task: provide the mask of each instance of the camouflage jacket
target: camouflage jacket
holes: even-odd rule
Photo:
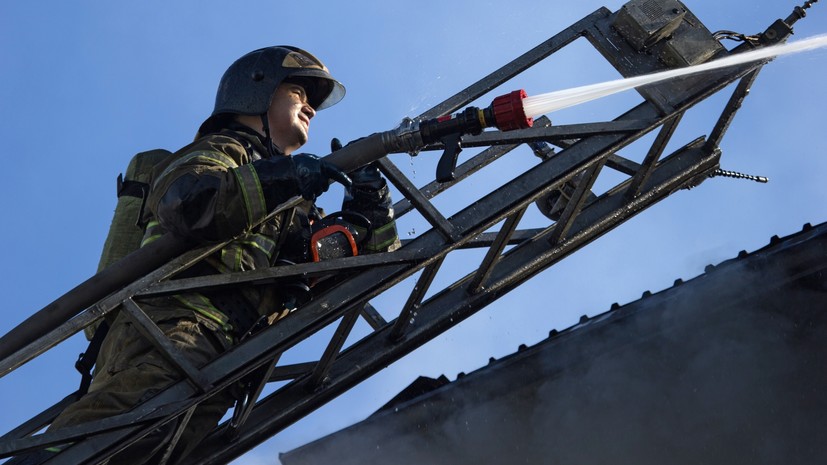
[[[251,162],[267,157],[268,153],[258,135],[242,130],[226,130],[205,136],[179,150],[155,167],[147,204],[149,215],[143,245],[169,231],[179,236],[207,243],[237,238],[205,261],[211,269],[206,273],[203,266],[196,268],[196,276],[216,272],[225,273],[265,268],[284,260],[296,263],[310,261],[309,248],[313,222],[322,218],[312,201],[304,201],[297,207],[261,223],[268,213],[261,185]],[[371,240],[364,244],[360,253],[380,252],[394,249],[398,244],[389,191],[385,181],[364,184],[355,183],[346,193],[343,209],[354,211],[368,218],[375,230]],[[239,324],[237,305],[224,303],[226,296],[204,293],[187,293],[174,297],[178,304],[214,321],[226,331],[237,333],[249,320]],[[242,295],[246,306],[265,316],[281,311],[279,298],[273,298],[273,286],[245,286],[232,293]]]

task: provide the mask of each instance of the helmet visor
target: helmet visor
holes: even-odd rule
[[[299,49],[295,49],[284,56],[281,65],[287,72],[286,80],[293,80],[298,77],[315,78],[312,85],[306,87],[311,105],[316,110],[321,110],[329,107],[341,101],[345,94],[345,87],[333,78],[326,67],[316,58],[312,55]]]

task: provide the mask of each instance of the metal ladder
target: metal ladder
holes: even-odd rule
[[[405,198],[394,206],[398,218],[415,210],[431,225],[431,229],[405,242],[399,251],[214,276],[172,280],[168,279],[219,248],[222,244],[191,250],[88,307],[75,309],[76,316],[0,362],[0,373],[7,374],[118,307],[128,313],[148,338],[180,368],[182,379],[131,412],[89,424],[34,435],[74,399],[72,395],[0,438],[0,458],[53,446],[71,443],[46,463],[73,464],[101,462],[165,423],[177,421],[180,430],[199,403],[240,380],[252,381],[248,401],[240,405],[232,420],[217,427],[185,464],[225,464],[442,333],[593,240],[680,189],[695,186],[719,169],[720,141],[765,61],[653,86],[641,92],[644,101],[611,121],[555,126],[541,117],[532,128],[506,132],[492,131],[462,138],[462,147],[486,147],[456,168],[456,180],[417,188],[387,157],[379,161],[381,171]],[[192,366],[169,343],[137,304],[139,298],[242,283],[273,284],[294,276],[328,277],[334,275],[347,277],[316,291],[313,299],[276,325],[267,327],[199,370]],[[601,8],[421,115],[430,118],[453,113],[581,37],[586,39],[624,76],[664,69],[656,54],[641,54],[612,28],[618,14]],[[513,179],[448,217],[430,201],[523,144],[530,144],[539,160]],[[665,151],[685,111],[734,82],[738,82],[707,137],[698,137],[666,156]],[[486,251],[475,271],[440,289],[432,289],[435,277],[448,254],[471,247]],[[278,364],[283,353],[326,327],[336,327],[323,353],[316,361],[298,364]],[[546,227],[520,229],[521,218],[533,204],[545,202],[566,185],[566,200]],[[401,308],[374,309],[369,301],[419,273],[415,285]],[[657,136],[637,163],[619,152],[653,130]],[[596,197],[592,192],[593,184],[606,169],[621,173],[623,180]],[[783,41],[791,34],[791,26],[780,20],[761,36],[769,43]],[[368,335],[345,348],[345,343],[360,317],[373,329]],[[268,396],[260,396],[268,382],[287,382]],[[734,53],[761,45],[748,41],[729,52],[722,48],[716,54]],[[679,40],[680,28],[670,40]],[[437,144],[422,150],[440,150]]]

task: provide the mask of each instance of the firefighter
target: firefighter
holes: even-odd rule
[[[363,252],[388,251],[398,246],[389,190],[378,170],[370,166],[347,174],[316,156],[294,153],[308,140],[309,126],[316,113],[340,101],[346,91],[316,56],[292,46],[276,46],[256,50],[241,57],[227,69],[220,82],[213,113],[201,125],[194,142],[181,149],[155,167],[147,203],[148,219],[144,245],[168,232],[205,244],[239,237],[221,250],[184,273],[185,277],[250,270],[285,263],[308,261],[312,226],[324,220],[313,202],[334,180],[347,186],[343,208],[366,220],[353,231],[364,234],[368,226],[373,232],[361,246]],[[273,324],[306,296],[302,282],[292,286],[243,286],[221,291],[189,292],[172,296],[141,299],[138,304],[197,368],[231,347],[263,321]],[[181,378],[179,373],[134,327],[123,311],[110,328],[97,360],[95,375],[88,393],[61,413],[50,428],[75,425],[123,413]],[[222,392],[201,404],[188,423],[169,463],[174,463],[187,455],[233,405],[235,392]],[[176,429],[174,423],[159,429],[115,457],[111,463],[130,464],[158,462]],[[277,206],[300,194],[304,203],[259,224]]]

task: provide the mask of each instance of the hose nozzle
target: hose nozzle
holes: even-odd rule
[[[456,114],[431,119],[420,122],[420,130],[424,143],[445,142],[441,139],[451,135],[479,134],[484,128],[495,127],[502,131],[530,128],[533,123],[533,119],[526,116],[523,105],[523,101],[527,96],[526,92],[521,89],[495,98],[490,106],[484,109],[471,106]]]
[[[439,182],[447,182],[453,180],[459,153],[461,152],[461,136],[466,135],[478,135],[484,128],[495,127],[502,131],[531,128],[534,120],[526,116],[523,101],[528,95],[521,89],[495,98],[490,106],[484,109],[469,107],[458,113],[420,121],[406,118],[398,129],[375,134],[355,141],[327,156],[326,160],[343,170],[349,171],[365,165],[390,153],[402,150],[411,153],[416,153],[425,145],[440,143],[446,148],[438,163],[436,177]]]
[[[468,107],[459,113],[423,121],[419,125],[422,142],[426,144],[441,142],[445,147],[445,151],[437,166],[437,181],[446,182],[454,179],[454,172],[461,149],[461,137],[466,134],[477,135],[486,127],[495,127],[502,131],[530,128],[533,124],[533,119],[526,116],[523,105],[523,101],[527,96],[526,92],[521,89],[495,98],[491,105],[483,110],[477,107]]]
[[[522,88],[498,97],[494,99],[490,107],[483,112],[488,111],[493,115],[493,125],[502,131],[506,131],[529,128],[533,126],[533,118],[527,117],[524,110],[523,101],[527,96],[526,92]]]

